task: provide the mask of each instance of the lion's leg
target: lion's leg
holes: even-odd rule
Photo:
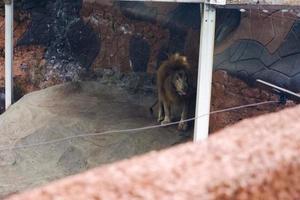
[[[160,123],[163,124],[167,124],[171,122],[171,111],[169,103],[168,103],[165,101],[163,101],[164,111],[164,115],[165,113],[164,120]]]
[[[183,106],[183,110],[182,110],[180,123],[178,125],[178,129],[182,131],[186,131],[188,128],[188,124],[185,120],[187,119],[188,111],[188,102],[184,102]]]
[[[157,121],[160,122],[164,120],[164,114],[163,105],[160,99],[158,101],[158,117]]]

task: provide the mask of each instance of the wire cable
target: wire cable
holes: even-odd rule
[[[165,127],[178,124],[182,122],[188,122],[209,115],[225,112],[247,108],[254,107],[262,105],[278,103],[281,101],[264,101],[266,102],[253,103],[229,108],[213,111],[207,114],[204,114],[200,116],[191,118],[184,120],[173,122],[167,124],[161,125],[154,125],[136,128],[127,129],[119,130],[113,130],[95,133],[91,133],[76,135],[66,137],[47,141],[25,145],[15,146],[10,145],[4,146],[0,146],[0,151],[6,151],[10,150],[10,151],[19,149],[23,149],[41,146],[55,144],[74,139],[90,137],[104,135],[115,133],[122,133],[135,132],[153,129],[164,127]]]

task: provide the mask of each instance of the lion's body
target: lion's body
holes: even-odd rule
[[[158,100],[159,111],[158,114],[158,121],[164,124],[171,122],[171,108],[175,105],[181,105],[183,108],[181,115],[181,122],[178,127],[181,130],[187,130],[187,123],[183,121],[187,118],[188,106],[188,102],[190,97],[191,89],[192,91],[191,81],[190,66],[185,57],[178,54],[173,54],[169,59],[162,63],[157,72],[157,78]]]

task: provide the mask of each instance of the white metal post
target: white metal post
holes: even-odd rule
[[[5,51],[5,103],[6,109],[12,104],[13,94],[13,0],[5,0]]]
[[[215,6],[204,3],[203,9],[203,13],[201,21],[200,47],[199,52],[199,62],[198,71],[197,88],[196,111],[195,117],[196,116],[194,132],[194,141],[198,141],[206,139],[208,137],[209,127],[209,119],[211,96],[211,90],[213,67],[213,63],[214,41],[215,31],[216,11]]]

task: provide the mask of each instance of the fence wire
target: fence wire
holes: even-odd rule
[[[242,109],[247,108],[270,104],[280,103],[280,101],[276,101],[272,100],[274,101],[266,101],[262,102],[254,103],[238,106],[222,109],[210,112],[210,113],[195,117],[184,120],[177,121],[162,125],[153,125],[136,128],[117,130],[113,130],[95,133],[89,133],[71,136],[66,137],[52,140],[24,145],[14,146],[10,145],[4,146],[0,146],[0,151],[9,151],[21,149],[25,149],[35,147],[54,144],[64,142],[69,140],[83,138],[110,134],[117,133],[132,133],[142,131],[164,127],[165,127],[178,124],[182,122],[186,122],[193,121],[199,118],[210,115]]]

